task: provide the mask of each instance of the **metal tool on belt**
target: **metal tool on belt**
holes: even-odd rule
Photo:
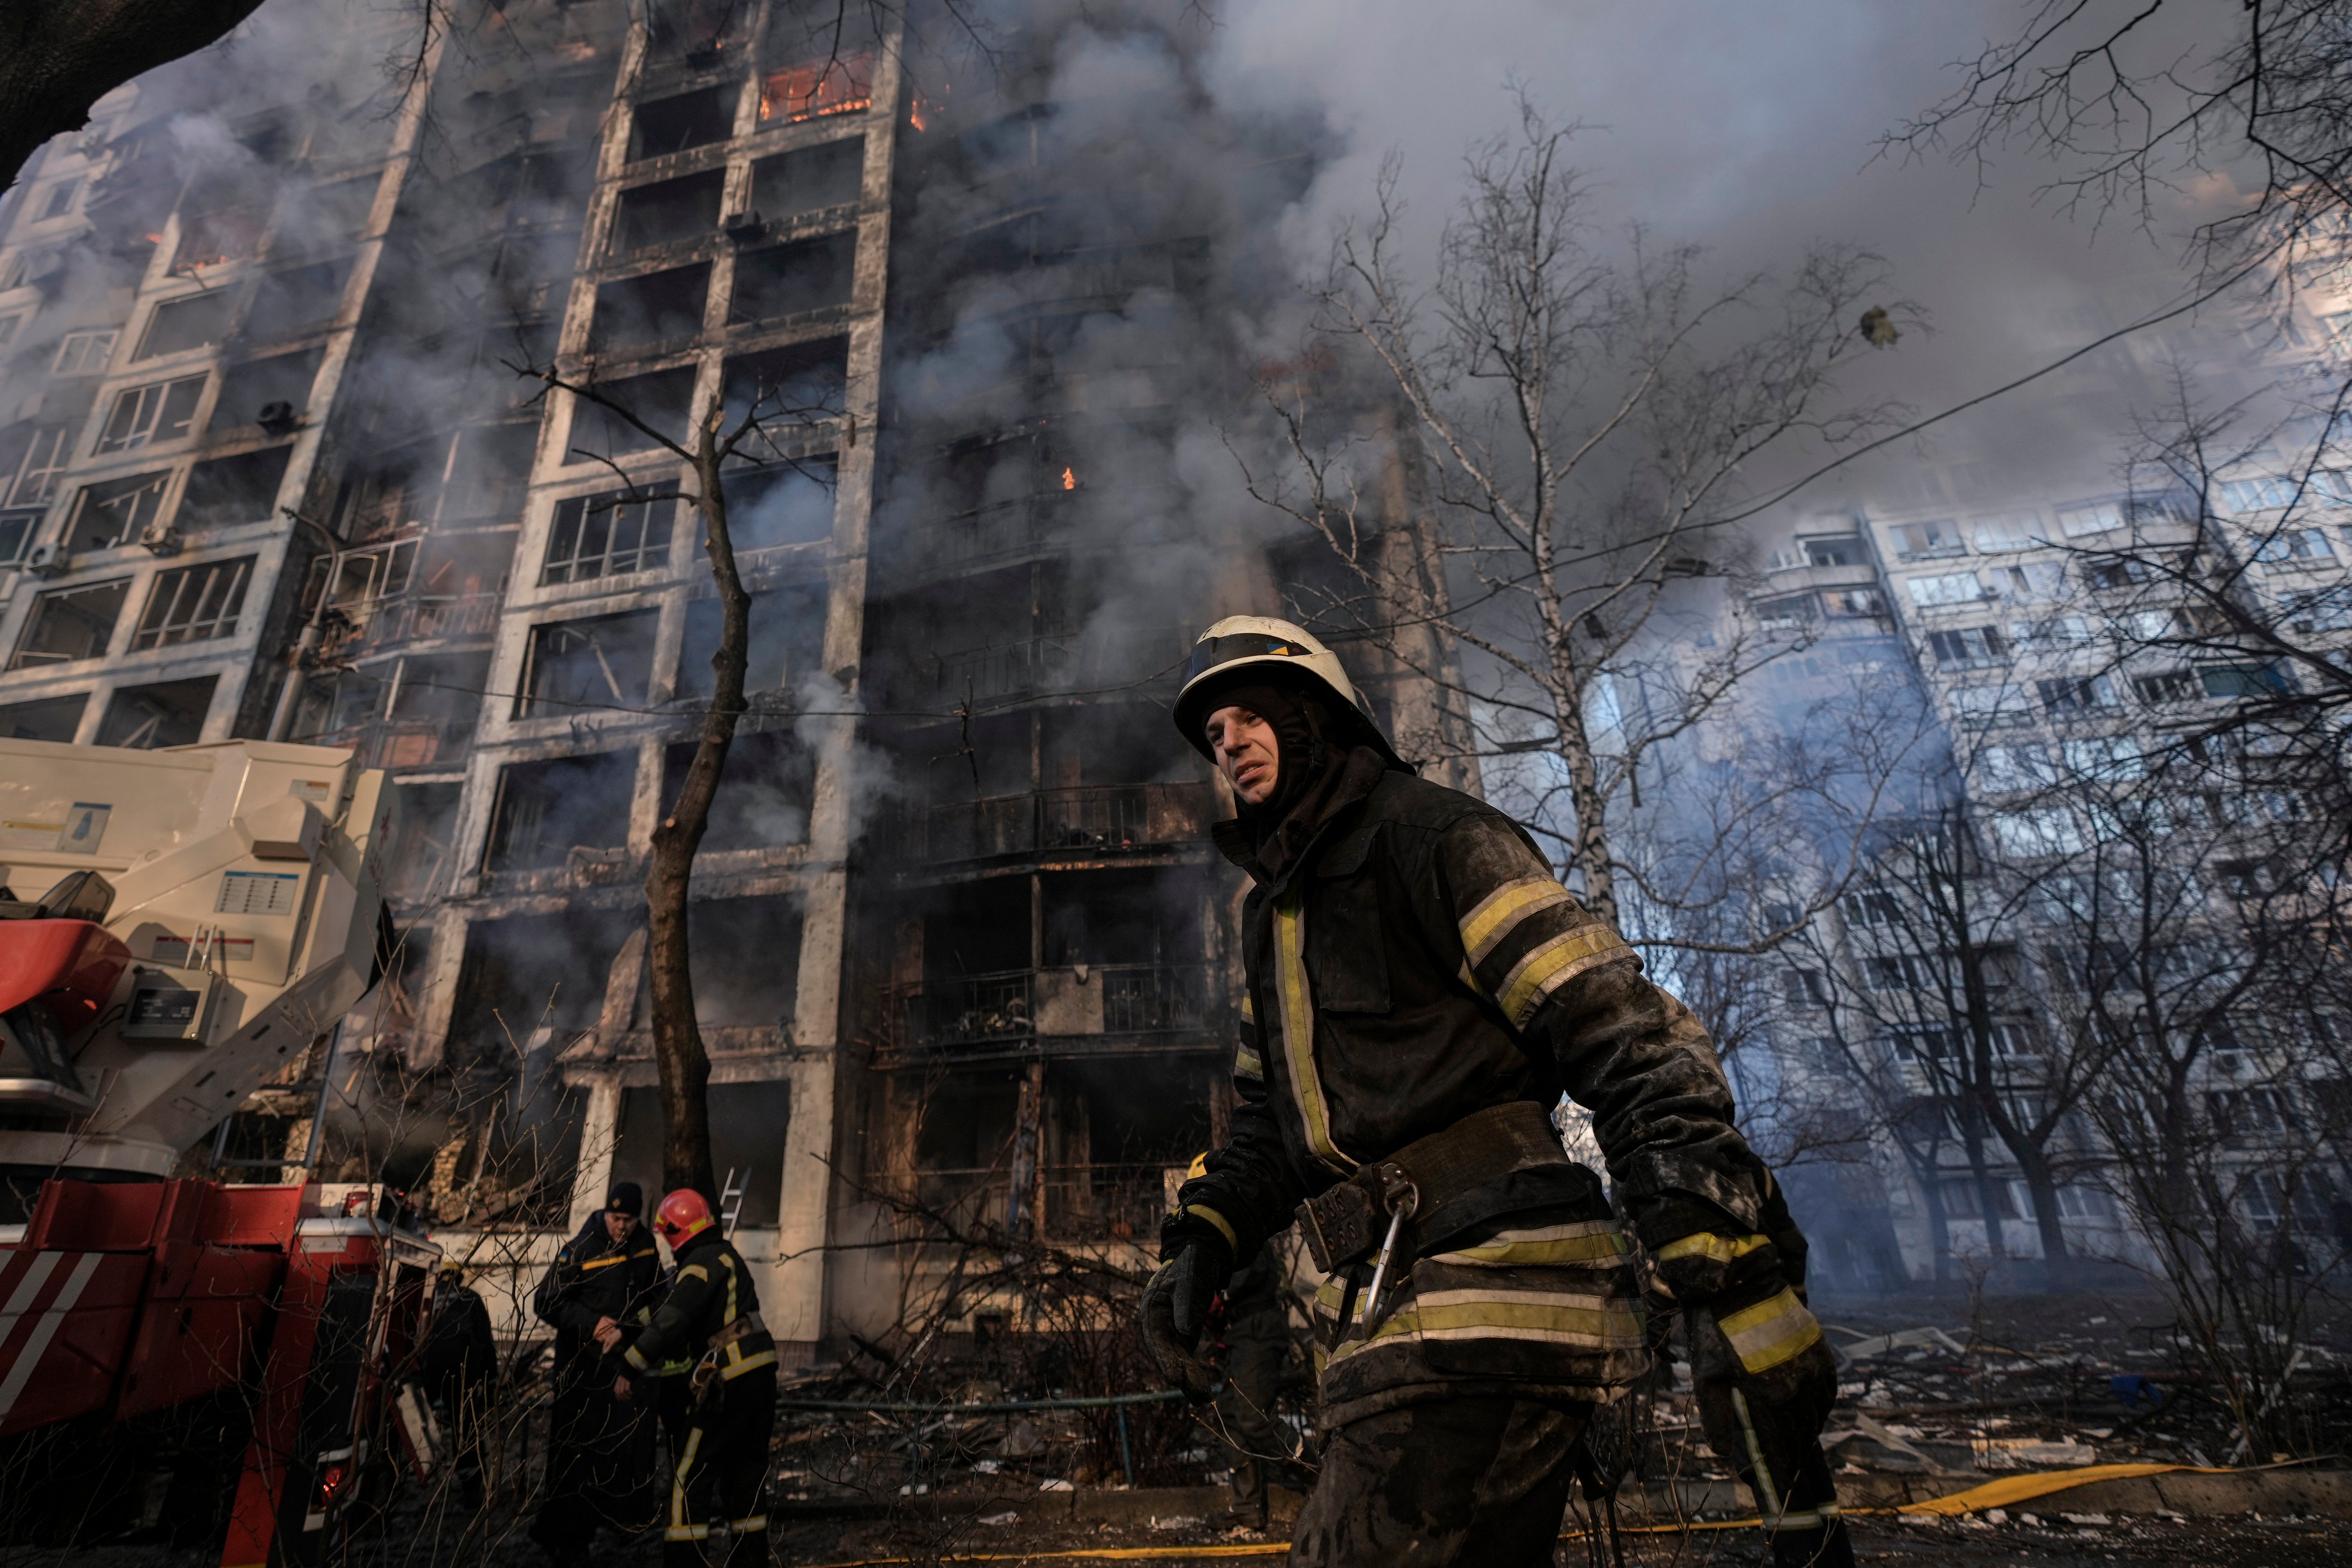
[[[1381,1199],[1391,1216],[1368,1289],[1362,1316],[1362,1338],[1369,1341],[1377,1328],[1382,1287],[1394,1253],[1402,1225],[1418,1209],[1419,1189],[1401,1166],[1386,1162],[1377,1168]]]

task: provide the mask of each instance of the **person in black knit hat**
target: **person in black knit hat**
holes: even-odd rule
[[[544,1499],[530,1535],[558,1563],[582,1563],[601,1523],[627,1538],[653,1525],[659,1512],[654,1479],[654,1427],[644,1406],[614,1398],[618,1356],[605,1346],[659,1294],[659,1261],[655,1240],[641,1222],[644,1197],[638,1184],[624,1182],[614,1185],[604,1206],[560,1252],[533,1295],[533,1313],[556,1331],[554,1378]]]

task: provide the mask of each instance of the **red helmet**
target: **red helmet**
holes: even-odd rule
[[[714,1223],[709,1203],[700,1192],[689,1188],[673,1191],[663,1199],[657,1209],[655,1221],[655,1230],[673,1249]]]

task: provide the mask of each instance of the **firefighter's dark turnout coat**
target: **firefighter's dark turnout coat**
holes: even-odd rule
[[[768,1561],[766,1512],[762,1502],[776,1394],[776,1352],[773,1340],[759,1319],[756,1288],[748,1264],[714,1225],[686,1239],[675,1251],[676,1268],[669,1293],[623,1358],[634,1377],[657,1377],[668,1368],[709,1360],[717,1375],[708,1394],[692,1401],[675,1453],[668,1519],[665,1533],[665,1562],[677,1564],[699,1564],[705,1540],[719,1534],[735,1538],[726,1561],[734,1568]],[[707,1471],[716,1482],[719,1520],[696,1519],[701,1479]]]
[[[1244,1259],[1289,1224],[1300,1201],[1476,1111],[1517,1100],[1550,1110],[1564,1089],[1590,1110],[1617,1190],[1639,1220],[1646,1205],[1683,1193],[1706,1200],[1754,1231],[1767,1178],[1733,1124],[1733,1103],[1709,1037],[1687,1008],[1646,979],[1632,948],[1573,900],[1518,826],[1475,798],[1390,769],[1372,778],[1356,752],[1354,801],[1332,812],[1280,876],[1268,876],[1239,824],[1220,825],[1219,847],[1256,880],[1243,910],[1246,992],[1234,1073],[1239,1099],[1230,1140],[1181,1191],[1167,1241],[1205,1226]],[[1333,1276],[1315,1303],[1325,1428],[1428,1399],[1500,1394],[1606,1401],[1645,1369],[1643,1313],[1626,1241],[1592,1173],[1565,1163],[1509,1174],[1447,1207],[1446,1234],[1427,1236],[1368,1342],[1358,1333],[1369,1259]],[[1791,1296],[1790,1333],[1818,1332]],[[1752,1327],[1765,1339],[1776,1331],[1768,1310]]]

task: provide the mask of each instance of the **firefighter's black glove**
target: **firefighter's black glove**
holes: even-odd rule
[[[1216,1382],[1213,1373],[1196,1354],[1213,1300],[1233,1273],[1233,1251],[1220,1237],[1182,1238],[1147,1285],[1141,1301],[1141,1325],[1146,1346],[1161,1373],[1193,1403],[1204,1403],[1213,1395]]]
[[[1694,1389],[1708,1445],[1735,1468],[1753,1491],[1772,1539],[1775,1568],[1850,1568],[1854,1562],[1819,1436],[1838,1394],[1835,1364],[1774,1236],[1748,1233],[1711,1205],[1669,1199],[1643,1215],[1643,1229],[1655,1261],[1658,1283],[1680,1303],[1690,1345]],[[1802,1241],[1781,1210],[1775,1228],[1797,1238],[1791,1249],[1801,1269]]]

